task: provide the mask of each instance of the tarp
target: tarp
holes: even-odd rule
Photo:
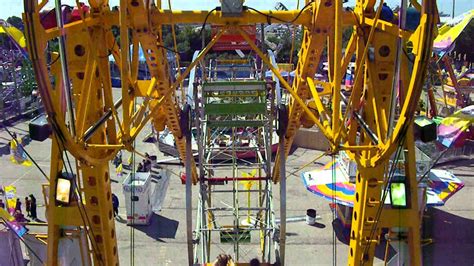
[[[472,105],[457,111],[450,116],[443,119],[438,127],[438,142],[445,146],[449,148],[453,146],[453,145],[458,147],[463,145],[466,139],[472,138],[474,134],[469,130],[474,124],[474,105]]]
[[[447,52],[454,47],[453,44],[460,35],[465,28],[474,17],[474,9],[473,9],[453,18],[440,27],[438,31],[438,36],[435,38],[433,46],[435,51],[440,52],[446,53]]]

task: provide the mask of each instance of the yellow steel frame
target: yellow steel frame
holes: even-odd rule
[[[277,157],[287,155],[303,116],[319,127],[329,142],[332,151],[345,150],[358,165],[354,213],[350,244],[349,265],[358,265],[372,262],[374,249],[378,234],[371,238],[368,234],[370,227],[379,232],[382,227],[410,227],[410,243],[414,266],[420,262],[418,219],[414,218],[416,195],[414,166],[411,162],[407,167],[412,207],[405,211],[384,210],[380,220],[375,220],[375,212],[382,204],[379,199],[384,186],[383,179],[390,156],[404,139],[409,158],[413,158],[413,141],[410,135],[414,111],[420,95],[435,29],[436,6],[434,0],[424,0],[422,6],[411,0],[421,10],[421,22],[414,32],[400,29],[396,24],[380,20],[380,9],[375,10],[376,0],[357,0],[354,11],[342,9],[342,0],[308,1],[306,10],[256,12],[246,9],[239,17],[225,17],[221,12],[165,10],[161,9],[161,1],[120,0],[120,11],[111,11],[107,0],[94,0],[89,2],[92,9],[88,16],[59,28],[46,29],[42,27],[39,14],[49,0],[26,0],[24,15],[28,48],[45,108],[54,129],[51,176],[58,176],[62,170],[62,151],[68,151],[77,160],[79,191],[84,197],[84,204],[92,223],[80,219],[79,209],[71,207],[55,206],[52,192],[48,212],[48,265],[56,265],[61,228],[65,226],[79,226],[93,229],[91,241],[98,250],[92,258],[96,264],[117,265],[118,259],[114,227],[110,206],[110,179],[108,175],[108,162],[122,148],[133,151],[132,142],[150,119],[158,131],[167,125],[174,134],[181,159],[186,160],[185,140],[180,127],[180,110],[175,96],[176,89],[197,63],[201,61],[224,32],[230,28],[237,30],[271,69],[291,96],[289,107],[289,123],[285,136],[285,149],[278,152]],[[275,17],[303,27],[303,39],[294,81],[291,86],[270,63],[265,55],[238,26],[259,23],[281,23]],[[171,82],[161,31],[161,26],[189,23],[201,23],[206,20],[210,24],[224,26],[175,82]],[[60,36],[67,37],[66,47],[67,61],[73,90],[72,97],[76,121],[66,121],[60,61],[47,65],[47,42]],[[407,72],[408,60],[403,57],[400,81],[402,95],[399,116],[392,133],[388,133],[392,83],[394,76],[397,37],[412,43],[414,59],[411,73]],[[356,79],[344,113],[341,109],[341,79],[353,54],[356,54]],[[113,55],[122,74],[121,105],[113,102],[108,59],[109,54]],[[326,83],[313,80],[324,49],[328,49],[330,81]],[[152,78],[148,81],[138,81],[138,43],[142,46]],[[348,26],[354,27],[353,34],[346,48],[346,54],[342,57],[342,29]],[[121,42],[116,44],[111,30],[111,26],[120,26]],[[278,157],[273,172],[273,182],[279,182]],[[78,131],[74,135],[69,132],[68,123],[73,123]],[[198,180],[195,164],[192,160],[193,182]],[[315,82],[326,88],[322,93],[316,90]],[[141,105],[136,109],[136,97],[144,97]],[[56,178],[51,178],[50,186],[54,192]],[[128,49],[119,49],[130,45],[134,47],[130,56]],[[307,107],[308,103],[314,103],[317,112]],[[56,79],[53,85],[50,81],[49,72]],[[365,130],[361,129],[361,119],[365,121]],[[122,106],[122,118],[116,112]],[[397,219],[401,215],[406,218],[404,222]],[[84,138],[93,129],[94,133]]]

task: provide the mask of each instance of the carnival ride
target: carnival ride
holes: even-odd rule
[[[356,166],[343,151],[338,156],[336,162],[331,162],[320,168],[302,173],[301,176],[307,190],[330,201],[335,201],[335,206],[331,206],[338,212],[338,217],[344,226],[351,226],[351,221],[352,209],[355,198],[355,186]],[[425,207],[443,206],[447,200],[464,187],[464,182],[455,176],[450,171],[439,169],[432,169],[431,159],[419,149],[416,149],[416,155],[417,161],[416,165],[417,175],[419,182],[418,186],[420,198],[419,204],[420,208],[420,216],[424,211]],[[402,159],[396,162],[396,175],[405,175],[403,167],[400,167],[406,162]],[[389,204],[397,198],[389,192],[385,203]],[[399,200],[405,200],[405,194],[401,194]],[[348,212],[344,211],[347,210],[342,206],[349,207]],[[334,171],[336,175],[335,180],[333,177]],[[391,159],[390,164],[394,163]]]
[[[465,65],[457,68],[454,63],[457,59],[451,56],[459,37],[462,36],[464,30],[470,23],[474,16],[474,10],[470,10],[458,16],[453,18],[440,27],[438,36],[434,39],[433,55],[432,62],[429,69],[428,80],[428,95],[427,108],[429,105],[428,117],[435,117],[439,115],[443,116],[447,116],[459,109],[463,108],[472,104],[471,95],[474,88],[474,84],[470,66]],[[436,97],[436,85],[440,85],[442,97]]]
[[[39,100],[37,96],[36,85],[34,78],[34,74],[26,52],[26,40],[21,30],[11,25],[4,20],[0,20],[0,34],[7,34],[10,45],[9,50],[7,45],[0,47],[0,88],[1,92],[0,103],[0,120],[5,121],[18,117],[38,113],[40,106]]]
[[[139,133],[150,120],[158,132],[167,127],[172,132],[182,161],[186,163],[186,221],[189,264],[209,262],[210,232],[215,228],[234,243],[234,252],[238,254],[238,240],[246,237],[249,229],[260,231],[260,253],[262,261],[285,264],[286,212],[286,188],[285,161],[302,118],[317,125],[329,142],[332,153],[343,150],[357,163],[356,187],[348,259],[350,266],[373,263],[375,245],[379,242],[382,228],[396,231],[400,243],[407,243],[409,252],[403,259],[413,265],[421,265],[420,227],[413,133],[413,118],[421,92],[436,30],[437,12],[435,1],[410,1],[417,13],[407,27],[406,1],[402,1],[401,12],[389,21],[381,19],[382,1],[357,0],[354,10],[343,8],[341,0],[307,1],[301,10],[263,11],[244,6],[242,0],[223,0],[222,6],[209,11],[183,11],[162,9],[161,1],[121,0],[119,9],[111,9],[107,0],[89,1],[90,10],[78,5],[75,19],[66,23],[60,8],[55,10],[57,20],[44,28],[42,12],[48,1],[25,0],[25,18],[28,51],[32,61],[41,95],[53,132],[48,208],[48,265],[57,265],[64,256],[59,246],[72,237],[81,243],[77,247],[87,246],[83,264],[118,265],[118,254],[115,226],[112,213],[109,162],[121,148],[134,152],[134,142]],[[201,92],[198,103],[176,101],[179,84],[227,32],[237,33],[264,63],[260,73],[269,68],[289,95],[288,105],[276,96],[274,112],[263,82],[258,80],[233,84],[203,83],[190,91]],[[258,151],[262,154],[254,165],[258,174],[248,173],[240,178],[240,167],[233,161],[229,166],[233,172],[233,176],[219,177],[212,161],[204,160],[207,149],[200,149],[199,169],[192,155],[191,130],[194,118],[200,126],[199,143],[204,144],[207,128],[224,126],[232,128],[232,138],[236,137],[235,129],[253,124],[258,133]],[[287,82],[267,56],[242,27],[261,23],[282,23],[303,26],[303,39],[292,86]],[[171,77],[166,51],[172,49],[163,45],[162,25],[200,23],[220,26],[216,33],[174,82]],[[240,225],[237,202],[226,208],[233,218],[228,227],[214,226],[218,206],[210,205],[211,197],[203,198],[212,190],[213,182],[229,181],[233,187],[232,191],[238,190],[238,181],[256,181],[260,198],[249,225]],[[393,172],[388,163],[394,152],[396,157],[404,152],[406,176],[403,180],[408,201],[403,208],[384,204],[388,189],[393,181]],[[114,103],[108,57],[111,53],[121,72],[121,98]],[[353,55],[357,58],[355,80],[350,93],[342,93],[341,80]],[[272,118],[279,136],[279,148],[273,168],[268,151],[269,133],[273,130]],[[329,82],[314,80],[324,49],[329,55]],[[280,196],[280,225],[277,231],[273,220],[271,186],[278,188]],[[144,51],[151,80],[138,80],[138,54],[139,44]],[[197,202],[190,192],[193,184],[200,185],[198,225],[193,235],[192,204]],[[221,106],[212,99],[221,98],[245,98],[238,104],[247,104],[246,109]],[[72,197],[66,202],[57,200],[58,186],[71,183]],[[343,54],[342,32],[343,27],[353,27],[353,32]],[[60,52],[48,52],[48,44],[57,38]],[[112,27],[120,28],[120,41],[113,36]],[[69,155],[74,157],[76,169],[72,167]]]

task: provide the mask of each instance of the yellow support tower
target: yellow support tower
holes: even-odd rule
[[[415,176],[412,163],[407,166],[407,193],[411,196],[407,210],[387,209],[379,199],[389,184],[386,180],[389,158],[404,144],[408,158],[413,159],[413,141],[410,136],[413,118],[420,95],[435,33],[437,12],[435,0],[425,0],[421,6],[415,1],[410,1],[418,8],[420,19],[416,28],[399,27],[396,21],[381,17],[382,1],[358,0],[354,10],[343,9],[341,0],[305,1],[306,5],[300,10],[278,11],[257,11],[245,8],[229,17],[220,10],[206,11],[163,10],[160,1],[121,0],[119,10],[111,10],[107,0],[89,0],[90,12],[81,14],[80,19],[44,28],[41,14],[50,0],[25,0],[25,33],[42,100],[54,133],[48,217],[48,265],[56,265],[62,232],[74,228],[87,234],[92,254],[82,261],[115,266],[118,262],[113,219],[111,218],[110,183],[107,164],[121,148],[133,151],[132,143],[146,124],[152,120],[158,131],[166,126],[173,132],[181,158],[189,163],[190,180],[195,184],[199,181],[193,157],[187,152],[180,107],[175,100],[176,89],[208,52],[226,30],[238,31],[274,73],[290,96],[288,123],[282,133],[284,147],[279,150],[272,174],[273,182],[278,183],[284,176],[284,162],[302,118],[318,126],[330,143],[332,153],[343,149],[358,164],[357,190],[350,244],[349,265],[372,263],[374,246],[378,241],[380,228],[391,228],[395,231],[407,232],[413,266],[421,263],[419,243],[419,220],[407,221],[417,213]],[[303,39],[294,81],[291,86],[272,65],[264,52],[258,48],[239,26],[253,24],[282,22],[303,27]],[[205,47],[187,69],[172,83],[161,30],[163,25],[198,23],[225,26]],[[67,206],[55,204],[56,177],[66,171],[73,172],[63,158],[68,152],[75,158],[77,199]],[[113,99],[108,55],[113,55],[120,70],[122,85],[120,99]],[[354,54],[356,58],[356,74],[352,91],[346,92],[341,89],[341,79]],[[328,53],[328,82],[313,80],[325,48]],[[138,49],[143,49],[151,76],[151,80],[138,80]],[[342,33],[344,27],[353,27],[352,36],[343,54]],[[59,53],[48,52],[48,43],[55,39],[59,40]],[[112,27],[119,27],[121,38],[118,44],[112,32]],[[407,217],[400,221],[393,217]]]

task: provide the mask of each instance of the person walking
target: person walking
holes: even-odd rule
[[[149,169],[148,163],[149,162],[145,159],[142,160],[143,172],[149,172],[148,167]]]
[[[119,201],[117,196],[113,193],[112,194],[112,202],[113,208],[114,216],[115,218],[118,214]]]
[[[34,220],[37,220],[37,211],[36,198],[32,195],[34,194],[30,194],[29,196],[31,200],[30,207],[31,218]]]
[[[27,217],[31,217],[31,200],[27,197],[25,197],[25,205],[27,216]]]
[[[15,211],[17,211],[21,213],[22,211],[21,207],[22,205],[22,204],[19,198],[17,198],[15,209]]]
[[[120,165],[122,164],[122,153],[120,150],[115,157],[113,161],[113,163],[116,168]]]
[[[141,162],[140,164],[139,162],[136,172],[145,172],[144,167]]]
[[[122,177],[123,173],[123,165],[121,162],[116,168],[116,173],[117,177]]]

